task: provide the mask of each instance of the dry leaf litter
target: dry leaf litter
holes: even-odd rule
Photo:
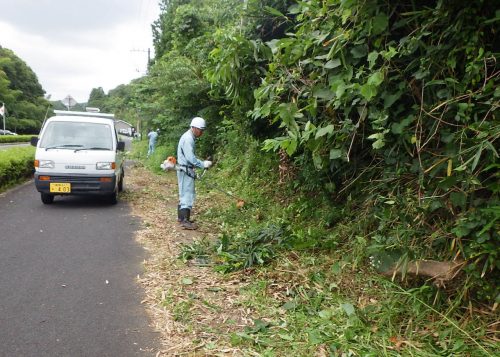
[[[146,306],[155,329],[161,333],[162,347],[156,356],[243,356],[242,351],[229,345],[226,337],[232,332],[240,331],[246,326],[253,325],[252,311],[241,306],[239,302],[239,289],[245,285],[245,274],[237,274],[226,276],[213,272],[210,267],[185,263],[178,258],[181,251],[181,245],[192,243],[205,237],[211,240],[215,239],[216,227],[211,227],[208,222],[197,222],[201,228],[197,231],[182,230],[176,220],[178,193],[175,174],[155,175],[140,166],[129,168],[124,195],[124,199],[129,202],[133,215],[141,219],[142,224],[136,235],[136,240],[149,252],[144,264],[144,274],[137,279],[145,291],[145,298],[142,302]],[[202,211],[207,205],[209,198],[198,195],[195,210]],[[194,210],[194,218],[199,217]]]

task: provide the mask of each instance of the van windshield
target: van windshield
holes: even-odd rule
[[[40,143],[40,147],[48,149],[53,148],[62,148],[84,150],[112,150],[113,144],[111,126],[106,124],[85,122],[76,122],[54,121],[48,123]]]

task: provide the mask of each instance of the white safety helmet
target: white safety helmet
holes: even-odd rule
[[[206,123],[204,119],[200,117],[196,117],[192,119],[190,126],[193,127],[203,130],[205,130],[206,126]]]

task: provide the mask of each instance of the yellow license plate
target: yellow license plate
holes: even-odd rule
[[[57,193],[70,193],[71,191],[71,184],[69,183],[50,183],[50,192]]]

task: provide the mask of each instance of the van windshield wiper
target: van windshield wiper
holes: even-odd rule
[[[56,145],[48,147],[45,148],[46,151],[50,149],[67,148],[82,147],[82,145],[67,144],[65,145]]]
[[[107,151],[111,150],[110,148],[106,147],[84,147],[86,148],[81,148],[75,149],[75,153],[76,151],[87,150],[109,150]]]

